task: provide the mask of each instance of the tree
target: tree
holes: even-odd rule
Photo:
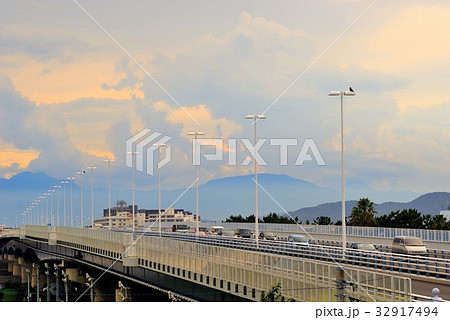
[[[418,229],[423,228],[423,219],[422,214],[415,209],[403,209],[405,210],[392,212],[391,211],[390,218],[392,225],[387,227],[401,228],[405,228]]]
[[[374,203],[367,198],[362,198],[358,201],[357,206],[352,208],[352,212],[349,218],[349,226],[375,226],[375,216],[376,211],[374,205]]]
[[[448,222],[446,217],[440,214],[433,216],[431,224],[433,230],[448,230],[449,228],[449,222]]]
[[[263,302],[295,302],[295,300],[291,298],[287,299],[282,295],[281,290],[281,285],[279,282],[277,285],[273,285],[271,289],[266,293],[265,292],[261,292],[260,301]]]
[[[326,216],[319,216],[314,219],[313,224],[322,225],[331,225],[332,223],[331,218]]]
[[[225,222],[245,222],[243,217],[241,215],[235,216],[231,215],[230,217],[225,220]]]

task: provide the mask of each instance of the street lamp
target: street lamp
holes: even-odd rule
[[[50,286],[51,288],[50,279],[50,273],[49,269],[51,268],[49,266],[46,262],[44,265],[46,269],[45,273],[47,280],[47,288],[46,286],[47,294],[47,301],[45,302],[50,302]]]
[[[68,293],[68,276],[65,272],[64,270],[60,271],[62,272],[62,281],[64,282],[65,294],[65,301],[68,302],[69,302]]]
[[[50,197],[50,222],[53,227],[54,224],[53,210],[53,206],[52,195],[54,191],[55,193],[55,190],[51,189],[53,190],[48,190]]]
[[[93,172],[96,168],[95,166],[91,166],[86,168],[91,171],[91,228],[94,228],[94,208],[93,204],[94,200],[93,187]]]
[[[54,187],[56,191],[56,204],[57,216],[56,220],[55,225],[59,226],[59,192],[58,192],[61,187],[62,186],[56,185],[58,186],[54,186]]]
[[[108,230],[110,230],[112,229],[111,220],[111,214],[110,195],[110,167],[113,162],[114,164],[114,160],[108,159],[107,159],[103,162],[107,164],[108,182]]]
[[[253,120],[254,130],[254,152],[253,156],[254,160],[255,184],[255,236],[256,244],[258,244],[259,233],[258,216],[258,194],[257,165],[256,154],[257,134],[256,125],[258,120],[261,120],[266,119],[266,115],[248,115],[244,118]]]
[[[30,289],[30,269],[26,268],[28,269],[25,270],[27,274],[27,302],[30,302],[30,298],[31,294]]]
[[[40,282],[40,273],[39,264],[37,264],[33,263],[32,266],[34,268],[36,268],[36,292],[37,302],[40,302],[39,292]]]
[[[159,168],[160,159],[161,147],[168,146],[167,144],[161,143],[159,144],[154,144],[152,145],[157,146],[158,150],[158,167],[157,165],[158,173],[158,210],[159,216],[158,223],[159,221],[158,229],[160,237],[161,235],[161,192],[160,173],[160,166]]]
[[[132,229],[133,233],[135,230],[135,203],[134,192],[134,188],[135,182],[134,184],[135,178],[135,156],[140,153],[137,152],[135,151],[133,152],[127,152],[128,155],[129,153],[132,157]]]
[[[56,297],[55,301],[58,302],[59,302],[60,299],[59,298],[60,294],[59,289],[59,268],[57,264],[54,264],[55,273],[54,271],[55,279],[56,286],[55,284],[56,290]]]
[[[86,278],[88,282],[86,285],[89,286],[90,290],[90,296],[91,302],[94,302],[94,278],[90,277],[88,273],[86,273]]]
[[[39,224],[42,225],[43,219],[43,209],[44,201],[42,201],[46,198],[44,197],[39,197],[40,201],[40,215]]]
[[[71,216],[70,221],[71,222],[70,226],[73,227],[73,191],[72,193],[73,180],[75,180],[75,177],[69,177],[66,179],[70,181],[70,218]]]
[[[195,165],[195,170],[196,188],[196,235],[200,234],[199,233],[199,215],[198,196],[198,184],[199,180],[198,175],[198,167],[199,166]],[[204,132],[189,132],[188,135],[193,136],[194,136],[194,140],[197,140],[197,137],[200,135],[204,135]]]
[[[48,225],[48,199],[49,193],[47,192],[48,193],[44,193],[45,198],[46,202],[46,210],[45,225]]]
[[[341,215],[342,223],[342,238],[343,258],[345,258],[346,244],[346,225],[345,202],[345,185],[344,162],[344,146],[343,123],[343,96],[354,96],[355,94],[350,86],[349,91],[332,91],[327,95],[332,96],[340,96],[341,124],[341,165],[342,187],[342,202],[341,206],[342,216]]]
[[[80,211],[81,219],[80,223],[82,228],[84,227],[83,214],[83,175],[86,174],[86,171],[83,170],[76,173],[76,174],[80,175]]]
[[[63,186],[63,204],[64,210],[63,208],[64,216],[64,226],[67,226],[67,219],[66,202],[66,184],[70,183],[69,182],[64,180],[65,181],[61,181],[61,183]]]

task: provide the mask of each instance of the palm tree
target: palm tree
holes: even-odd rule
[[[349,226],[375,226],[375,214],[377,213],[374,206],[374,203],[367,198],[362,198],[358,201],[357,206],[352,208],[352,212],[349,218]]]

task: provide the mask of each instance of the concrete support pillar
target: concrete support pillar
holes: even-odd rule
[[[108,292],[105,291],[96,287],[95,286],[94,293],[94,302],[104,302],[113,301],[112,298],[107,295]]]
[[[18,258],[17,259],[17,263],[22,266],[23,264],[24,266],[25,262],[24,258],[20,257]]]
[[[36,288],[37,282],[37,276],[36,278],[37,273],[36,268],[31,268],[31,286],[32,288]]]
[[[8,255],[7,261],[8,259],[8,272],[13,272],[13,269],[14,265],[17,261],[17,260],[14,255],[15,254],[8,254],[7,257]]]
[[[125,287],[125,288],[120,289],[115,289],[115,302],[130,302],[131,300],[131,290],[129,287]]]
[[[20,266],[21,268],[21,283],[23,284],[27,284],[27,274],[26,269],[30,269],[25,265]]]
[[[39,289],[41,293],[40,298],[42,298],[43,297],[45,301],[45,296],[44,294],[44,298],[42,292],[43,288],[47,285],[46,284],[47,279],[45,274],[44,273],[40,273],[40,279],[39,284],[40,288]]]
[[[68,276],[69,280],[72,281],[80,283],[85,283],[86,281],[86,280],[85,276],[80,276],[79,274],[79,270],[75,268],[66,268],[66,270],[65,271]]]
[[[13,276],[19,276],[20,278],[21,274],[21,266],[16,262],[13,263],[13,268],[12,273],[13,271]]]

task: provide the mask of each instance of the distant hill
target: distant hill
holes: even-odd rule
[[[43,190],[47,190],[53,186],[60,183],[60,180],[49,176],[43,173],[33,173],[28,171],[17,174],[9,179],[0,178],[0,189],[2,192],[21,190]]]
[[[450,193],[446,192],[435,192],[431,193],[428,193],[417,198],[409,202],[385,202],[380,204],[376,204],[376,210],[380,215],[384,214],[388,214],[393,211],[408,209],[417,209],[420,213],[434,215],[439,213],[450,200]],[[341,202],[334,202],[332,203],[327,203],[316,206],[299,209],[290,213],[293,217],[297,217],[304,222],[308,219],[311,223],[317,216],[329,216],[332,220],[334,222],[341,219]],[[351,201],[346,201],[346,215],[349,216],[353,207],[358,203],[355,199]]]

